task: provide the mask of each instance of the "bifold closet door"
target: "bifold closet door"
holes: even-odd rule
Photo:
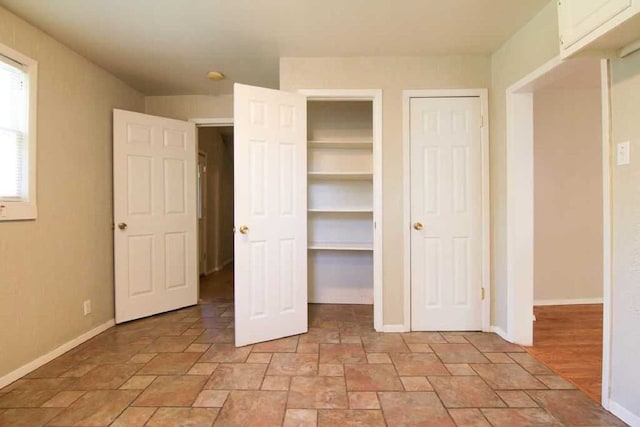
[[[411,330],[438,331],[481,330],[482,324],[481,296],[482,276],[481,263],[482,203],[481,112],[480,99],[476,97],[413,98],[410,105],[411,185]]]
[[[234,214],[235,232],[234,236],[235,345],[240,346],[307,332],[307,192],[306,97],[298,94],[237,84],[234,87]]]

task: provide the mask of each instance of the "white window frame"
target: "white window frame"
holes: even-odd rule
[[[37,219],[36,188],[36,179],[37,101],[38,63],[31,58],[7,46],[0,43],[0,55],[22,66],[26,76],[26,84],[28,104],[28,113],[25,140],[27,152],[27,169],[26,178],[28,183],[27,188],[27,196],[26,200],[15,201],[11,200],[0,200],[0,221],[24,220]]]

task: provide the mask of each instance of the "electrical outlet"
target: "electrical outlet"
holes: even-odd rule
[[[87,300],[83,302],[83,314],[86,316],[91,313],[91,300]]]
[[[630,164],[630,141],[622,142],[617,144],[617,165],[626,165]]]

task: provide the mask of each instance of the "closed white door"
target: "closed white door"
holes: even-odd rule
[[[116,322],[118,323],[197,304],[198,288],[198,258],[196,196],[196,161],[195,126],[191,123],[120,110],[114,110],[114,241]]]
[[[306,97],[297,94],[237,84],[234,87],[234,161],[235,253],[234,257],[235,311],[235,345],[240,346],[307,332],[307,256]]]
[[[481,226],[482,197],[481,192],[481,114],[479,97],[458,97],[454,98],[412,98],[410,106],[411,187],[411,288],[412,330],[429,331],[479,330],[482,326],[481,305]]]

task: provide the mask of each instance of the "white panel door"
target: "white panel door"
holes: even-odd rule
[[[240,346],[307,332],[307,257],[306,96],[297,94],[237,84],[234,87],[234,136],[235,257],[235,345]]]
[[[455,98],[412,98],[410,106],[411,188],[411,290],[412,330],[434,331],[481,330],[481,218],[482,206],[481,183],[481,114],[479,97],[459,97]]]
[[[120,110],[114,110],[114,242],[116,323],[123,322],[196,304],[198,296],[198,265],[196,191],[196,163],[195,124]]]

